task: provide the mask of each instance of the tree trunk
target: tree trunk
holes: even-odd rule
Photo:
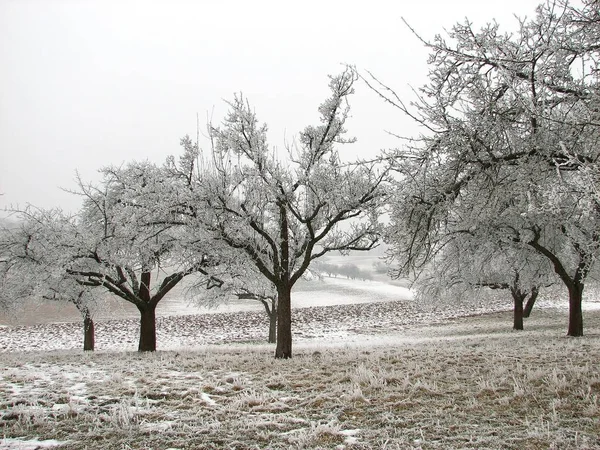
[[[292,357],[292,343],[291,320],[291,286],[288,285],[278,286],[277,326],[276,347],[275,357],[285,359]]]
[[[524,318],[529,318],[534,305],[539,293],[538,289],[534,287],[535,288],[532,288],[530,296],[526,303],[523,315]]]
[[[258,297],[258,300],[262,303],[269,319],[269,328],[268,343],[276,343],[277,327],[277,299],[269,297]],[[257,297],[252,294],[248,297],[257,299]]]
[[[583,289],[585,285],[575,282],[568,286],[569,294],[569,318],[568,331],[567,335],[575,337],[583,336],[583,326],[582,303]]]
[[[277,311],[276,309],[271,311],[269,315],[269,330],[268,343],[276,343],[277,329]]]
[[[155,312],[156,308],[151,306],[147,306],[144,308],[138,308],[141,314],[140,323],[140,337],[138,349],[139,352],[156,351],[156,321]]]
[[[94,324],[93,320],[89,314],[85,314],[84,319],[84,346],[83,351],[94,351],[95,345],[95,331]]]
[[[513,294],[514,305],[513,320],[513,330],[524,330],[523,323],[523,307],[524,295],[519,293],[520,294]]]

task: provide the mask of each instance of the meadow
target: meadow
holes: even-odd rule
[[[394,310],[404,311],[391,318],[410,317],[409,301],[356,304],[297,309],[296,317],[304,317],[297,325],[295,356],[290,360],[274,360],[272,347],[249,335],[240,340],[219,334],[215,340],[197,338],[195,347],[182,346],[180,340],[161,345],[170,349],[146,354],[111,347],[89,354],[76,349],[46,350],[44,333],[30,331],[27,342],[17,349],[6,348],[0,354],[0,448],[7,449],[314,449],[549,449],[600,449],[600,310],[585,311],[586,337],[565,338],[566,312],[563,308],[539,308],[527,322],[525,332],[511,332],[510,311],[484,312],[470,317],[446,317],[434,321],[435,315],[382,328],[365,316],[381,313],[382,318]],[[243,329],[248,312],[222,314],[221,323],[232,329]],[[335,313],[335,322],[349,326],[327,335],[326,318]],[[108,342],[121,342],[120,327],[105,327],[101,334],[113,336]],[[197,315],[178,317],[180,325],[197,319]],[[8,336],[10,328],[1,328],[0,336]]]

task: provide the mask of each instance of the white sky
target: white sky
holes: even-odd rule
[[[413,98],[409,86],[418,87],[426,82],[426,50],[401,21],[402,16],[425,38],[429,38],[467,17],[479,27],[494,18],[509,30],[515,28],[515,15],[532,17],[539,0],[507,0],[494,2],[462,0],[369,1],[307,0],[294,2],[263,0],[173,1],[61,0],[0,0],[0,194],[0,208],[30,203],[42,207],[59,206],[75,212],[80,200],[58,188],[73,188],[76,169],[87,180],[96,180],[99,167],[141,158],[160,163],[169,155],[179,153],[179,139],[186,134],[196,136],[196,113],[203,125],[209,113],[218,123],[228,109],[223,101],[241,91],[249,100],[261,120],[269,124],[271,144],[280,148],[305,126],[318,122],[317,108],[327,95],[327,75],[339,72],[345,62],[373,72],[409,101]],[[358,84],[348,134],[359,138],[357,143],[342,150],[352,156],[368,157],[399,144],[383,130],[405,135],[416,135],[413,124],[382,102],[363,85]]]

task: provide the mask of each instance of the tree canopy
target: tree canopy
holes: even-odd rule
[[[468,21],[453,27],[446,37],[439,35],[431,42],[423,42],[431,49],[429,83],[422,88],[417,103],[409,108],[387,87],[373,78],[366,79],[383,97],[426,127],[426,133],[412,145],[392,155],[393,163],[402,176],[392,206],[392,222],[387,231],[388,238],[393,245],[399,273],[421,270],[452,243],[456,244],[465,235],[475,236],[480,242],[513,247],[516,253],[530,249],[546,259],[569,291],[570,307],[569,335],[577,336],[583,333],[581,301],[585,279],[598,254],[598,222],[600,211],[591,193],[590,174],[597,173],[599,145],[598,47],[589,38],[598,34],[598,7],[591,1],[578,8],[557,1],[540,5],[534,18],[520,21],[518,31],[511,34],[501,32],[499,24],[492,23],[476,31]]]
[[[179,170],[180,178],[188,188],[186,205],[179,203],[178,211],[189,219],[189,223],[209,232],[214,239],[243,254],[278,297],[278,323],[276,357],[287,358],[292,357],[291,318],[291,288],[307,271],[312,261],[332,251],[369,250],[378,244],[380,227],[378,217],[385,200],[387,169],[376,163],[345,162],[336,147],[355,141],[345,137],[345,125],[350,109],[348,101],[357,75],[348,67],[342,74],[330,78],[329,87],[332,94],[319,107],[320,125],[306,127],[299,135],[298,141],[288,148],[288,155],[280,156],[267,142],[267,126],[260,122],[246,99],[237,95],[229,104],[230,110],[220,126],[209,126],[213,145],[201,172],[195,177],[191,166],[197,157],[198,148],[187,138],[182,140],[184,151],[181,162],[188,165],[189,170]]]

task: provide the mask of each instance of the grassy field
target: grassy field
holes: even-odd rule
[[[29,352],[0,354],[0,422],[4,439],[0,439],[0,448],[38,448],[55,445],[62,449],[318,449],[447,449],[451,448],[566,449],[600,448],[600,310],[586,313],[586,337],[564,338],[565,311],[541,310],[527,322],[525,332],[508,332],[506,313],[458,319],[444,324],[416,327],[376,344],[322,346],[317,342],[298,345],[293,360],[273,360],[271,347],[264,345],[214,345],[193,352],[175,351],[141,355],[133,352],[84,354],[74,351],[37,353]]]

